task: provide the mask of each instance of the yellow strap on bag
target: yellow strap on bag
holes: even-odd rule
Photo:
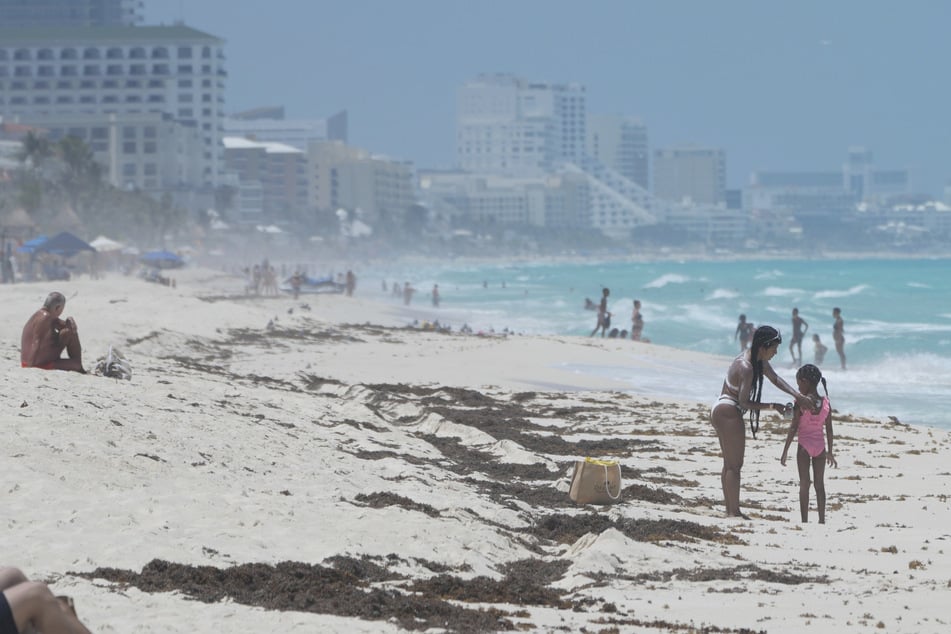
[[[613,460],[603,460],[595,459],[590,457],[586,457],[585,460],[587,462],[599,466],[612,467],[618,464],[618,462]]]

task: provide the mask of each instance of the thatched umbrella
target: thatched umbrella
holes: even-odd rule
[[[50,223],[50,229],[57,231],[66,231],[77,230],[82,226],[82,222],[76,213],[70,205],[64,204],[59,213]]]
[[[0,233],[6,236],[22,238],[33,233],[36,225],[25,208],[20,207],[11,210],[0,217]]]

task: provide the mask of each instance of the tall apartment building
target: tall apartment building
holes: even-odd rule
[[[649,189],[649,153],[647,128],[639,119],[613,115],[589,115],[587,122],[587,152],[589,156],[645,189]]]
[[[401,221],[408,208],[416,201],[413,164],[405,161],[395,161],[337,141],[318,141],[311,143],[308,149],[309,165],[309,201],[312,207],[323,210],[345,209],[349,211],[360,209],[371,221],[386,216],[395,221]]]
[[[142,23],[143,0],[0,0],[0,28],[49,27],[133,26]]]
[[[78,117],[100,117],[104,124],[112,114],[121,119],[152,113],[166,117],[178,125],[197,130],[202,142],[195,159],[201,164],[198,183],[182,183],[186,186],[209,186],[217,183],[221,167],[221,144],[225,80],[226,76],[222,39],[183,25],[169,26],[67,28],[63,27],[0,29],[0,113],[6,120],[49,127],[65,127]],[[123,145],[118,160],[122,174],[136,178],[141,159],[125,160],[126,149],[137,156],[144,144]]]
[[[293,222],[301,217],[308,208],[307,191],[307,156],[305,152],[285,144],[270,142],[259,142],[239,137],[227,137],[223,138],[225,164],[228,170],[237,174],[239,179],[239,198],[237,222],[244,224]],[[254,198],[260,202],[260,207],[255,210],[246,198],[245,192],[254,192]]]
[[[653,194],[656,198],[672,201],[689,201],[695,204],[717,205],[725,201],[726,177],[726,162],[725,153],[722,149],[694,147],[659,149],[654,152],[653,168],[654,180]]]
[[[585,153],[586,133],[586,96],[584,86],[575,83],[559,84],[532,82],[507,74],[485,74],[465,83],[457,93],[457,162],[461,169],[476,172],[530,175],[546,172],[562,161],[579,162]]]

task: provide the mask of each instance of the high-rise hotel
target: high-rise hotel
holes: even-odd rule
[[[548,171],[561,162],[579,162],[585,152],[586,98],[584,86],[576,83],[556,84],[530,81],[507,74],[483,74],[464,84],[457,93],[457,162],[461,169],[474,172],[519,174],[536,174]]]
[[[52,140],[68,135],[77,135],[90,145],[98,159],[106,165],[113,184],[150,190],[199,188],[216,185],[221,170],[223,110],[226,72],[222,39],[180,24],[171,26],[96,26],[90,27],[38,26],[0,29],[0,117],[46,130]],[[7,24],[6,16],[11,7],[0,5],[0,25]]]

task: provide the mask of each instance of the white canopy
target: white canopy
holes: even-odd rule
[[[89,243],[97,252],[107,252],[118,251],[124,248],[124,245],[105,236],[100,235]]]

